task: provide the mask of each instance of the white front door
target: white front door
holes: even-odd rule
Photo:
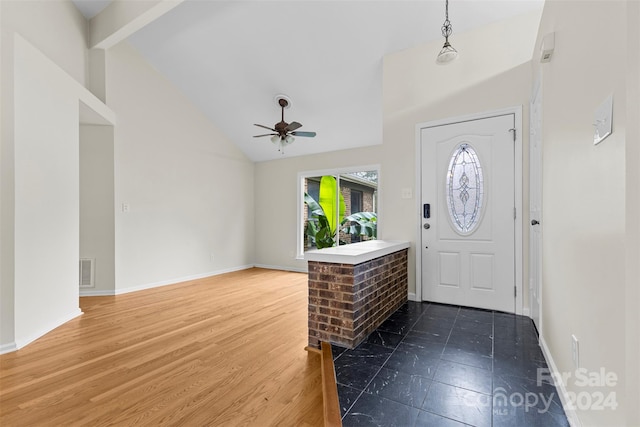
[[[530,107],[530,218],[531,222],[529,252],[529,288],[531,317],[539,331],[541,327],[540,323],[541,303],[542,251],[541,216],[542,190],[542,102],[541,98],[542,86],[539,82],[534,92]]]
[[[421,234],[422,268],[422,300],[510,312],[515,312],[515,180],[514,139],[515,117],[513,113],[498,116],[421,129],[421,172],[422,230]]]

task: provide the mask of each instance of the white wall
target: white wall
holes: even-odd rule
[[[640,206],[640,168],[636,167],[640,164],[640,104],[640,2],[633,0],[627,0],[627,83],[626,87],[627,101],[626,150],[626,247],[627,251],[626,264],[625,320],[626,330],[625,344],[626,354],[625,376],[627,380],[626,396],[635,396],[635,403],[640,402],[640,337],[640,273]],[[627,406],[627,426],[640,425],[640,404]]]
[[[15,140],[15,235],[15,324],[16,346],[20,347],[80,313],[78,301],[79,214],[78,161],[78,132],[79,102],[69,94],[69,78],[29,45],[16,39],[15,52]]]
[[[620,406],[615,410],[580,409],[577,414],[583,425],[624,425],[627,411],[639,403],[637,396],[625,394],[626,381],[633,380],[626,375],[625,328],[637,328],[637,324],[626,324],[625,311],[626,274],[625,269],[625,159],[627,88],[626,81],[627,31],[626,1],[602,1],[582,2],[548,1],[545,6],[538,41],[546,34],[555,31],[555,52],[551,62],[542,66],[543,96],[543,242],[542,336],[559,371],[575,374],[570,342],[572,333],[579,339],[580,358],[579,366],[590,372],[598,372],[602,368],[620,378],[616,387],[579,387],[574,377],[567,381],[567,389],[573,393],[615,392]],[[594,112],[610,93],[614,96],[613,134],[598,145],[593,145]],[[636,366],[639,359],[636,349],[634,356]]]
[[[409,292],[415,292],[415,247],[419,215],[415,199],[402,199],[402,189],[411,188],[415,197],[416,174],[415,165],[415,125],[426,121],[520,105],[528,105],[531,83],[530,60],[540,13],[533,13],[492,25],[476,31],[454,35],[452,42],[461,53],[459,60],[445,67],[435,65],[435,58],[442,45],[440,41],[384,57],[383,74],[383,97],[384,103],[383,144],[378,146],[260,163],[256,164],[256,207],[261,213],[256,219],[256,263],[260,265],[281,266],[293,269],[306,269],[306,262],[291,258],[296,249],[296,231],[290,224],[296,224],[296,181],[298,172],[304,171],[377,164],[381,165],[380,199],[380,239],[410,240],[409,271]],[[509,34],[508,42],[501,43],[505,34]],[[492,50],[485,45],[499,46]]]
[[[156,72],[127,44],[118,45],[105,53],[104,94],[110,109],[87,91],[86,21],[69,1],[1,1],[0,17],[2,21],[1,84],[2,93],[1,192],[1,220],[0,352],[11,351],[80,313],[78,307],[78,261],[80,254],[80,224],[79,121],[86,111],[98,112],[99,123],[118,123],[112,128],[113,135],[101,135],[98,139],[112,140],[110,149],[82,153],[85,161],[92,156],[106,156],[104,165],[113,164],[112,206],[113,224],[112,242],[104,242],[101,258],[114,247],[113,266],[103,283],[116,282],[106,293],[119,293],[242,268],[253,265],[254,204],[253,199],[253,164],[171,85]],[[96,250],[94,239],[108,238],[100,227],[109,221],[83,227],[83,252]],[[126,215],[119,208],[124,201],[132,208]],[[96,210],[109,216],[106,205]],[[108,166],[103,176],[90,179],[108,179]],[[84,137],[92,132],[84,127]],[[102,188],[108,194],[108,184]]]
[[[116,292],[123,292],[243,268],[253,264],[254,216],[253,164],[176,89],[144,60],[133,47],[124,42],[107,51],[106,61],[107,103],[118,114],[118,123],[114,130],[115,207]],[[123,213],[121,207],[123,203],[129,204],[130,212]]]
[[[59,254],[74,254],[73,283],[77,282],[77,244],[65,239],[58,248],[51,239],[60,237],[57,230],[47,231],[42,227],[56,220],[62,220],[61,229],[74,234],[69,222],[77,215],[77,201],[73,212],[73,190],[66,187],[77,174],[77,154],[67,138],[78,137],[78,95],[76,87],[69,87],[68,73],[80,82],[84,81],[84,37],[86,22],[70,2],[24,1],[1,1],[1,66],[2,118],[0,152],[2,176],[0,187],[1,212],[0,299],[0,352],[25,343],[78,312],[77,289],[70,289],[71,268],[68,262],[57,263]],[[48,135],[54,125],[52,117],[64,120],[73,116],[72,128],[62,123],[60,133],[53,136]],[[47,57],[54,58],[60,68],[53,65],[28,46],[35,43]],[[62,169],[62,173],[49,179],[53,167]],[[44,82],[57,86],[40,91]],[[73,104],[63,93],[66,89],[74,100]],[[51,162],[44,155],[53,148]],[[44,196],[43,201],[32,198],[36,193]],[[51,212],[47,211],[47,201],[52,201]],[[29,43],[23,43],[17,33],[27,39]],[[57,273],[61,276],[51,279],[51,275]],[[61,153],[68,155],[70,159],[62,158]],[[67,220],[62,219],[67,214],[71,215]]]
[[[9,54],[12,50],[9,45],[12,41],[12,35],[15,31],[36,47],[73,79],[84,86],[87,80],[86,43],[87,22],[71,1],[59,0],[2,0],[2,33],[8,38],[4,41],[3,52]],[[11,65],[8,58],[7,62],[3,62],[3,68]]]
[[[501,109],[507,107],[523,105],[523,117],[528,117],[528,106],[531,88],[530,61],[541,12],[534,12],[493,24],[472,32],[459,34],[450,40],[461,55],[455,62],[445,66],[435,65],[434,56],[441,47],[441,41],[417,48],[385,56],[384,81],[384,142],[391,141],[395,147],[399,141],[407,141],[405,157],[397,166],[404,178],[406,187],[414,187],[416,176],[414,155],[415,147],[415,125],[433,120]],[[415,241],[419,224],[419,217],[415,214],[408,216],[408,212],[416,212],[415,200],[396,200],[392,204],[395,209],[394,217],[411,227],[411,240]],[[523,199],[528,201],[528,120],[523,122],[523,170],[524,178]],[[524,260],[523,283],[528,276],[528,226],[523,229]],[[522,214],[526,225],[528,218],[528,204],[524,205]],[[524,307],[528,306],[528,288],[524,287]],[[414,269],[415,255],[410,253],[410,270]],[[410,283],[410,292],[415,291],[415,283]],[[401,187],[397,187],[393,192],[399,195]]]
[[[297,219],[297,174],[302,171],[313,171],[325,169],[348,168],[355,166],[375,165],[380,164],[383,154],[380,144],[365,150],[359,149],[339,151],[299,157],[285,157],[280,160],[255,163],[255,204],[256,212],[255,257],[257,265],[270,268],[283,268],[295,271],[307,271],[307,262],[295,258],[297,247],[297,233],[296,229]],[[393,231],[388,231],[394,227],[385,225],[379,229],[378,238],[403,239]],[[386,210],[384,190],[379,190],[379,200],[383,200],[379,206],[379,216],[381,222]],[[384,167],[381,174],[380,187],[385,188],[386,178]],[[261,143],[272,144],[268,140]],[[303,140],[294,143],[305,143]]]
[[[115,290],[115,222],[114,193],[114,126],[80,125],[79,162],[80,175],[79,180],[80,187],[79,244],[80,258],[94,259],[94,288],[80,288],[80,295],[88,295],[113,294]]]

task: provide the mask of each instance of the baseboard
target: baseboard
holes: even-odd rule
[[[275,266],[259,264],[255,264],[253,265],[246,265],[194,275],[188,276],[162,281],[126,288],[114,290],[104,290],[80,289],[80,297],[99,296],[112,296],[130,293],[169,285],[206,278],[232,272],[249,269],[254,267],[259,268],[307,273],[307,269],[298,269],[289,267]]]
[[[554,381],[556,388],[559,392],[559,396],[569,423],[573,427],[582,427],[582,424],[575,409],[569,407],[573,405],[568,404],[570,401],[568,397],[569,395],[564,383],[561,381]],[[557,367],[542,335],[539,338],[539,342],[553,378],[563,378]]]
[[[16,343],[14,341],[9,343],[0,345],[0,355],[18,350]]]
[[[522,315],[526,317],[531,317],[530,314],[530,309],[528,307],[524,307],[522,311]]]
[[[308,270],[305,268],[301,268],[289,267],[279,266],[260,264],[253,265],[257,268],[261,268],[274,270],[278,270],[294,272],[303,273],[308,273]]]
[[[80,297],[91,296],[109,296],[120,295],[149,289],[191,281],[219,275],[227,273],[249,269],[254,267],[254,265],[244,265],[241,266],[193,275],[187,276],[146,284],[114,290],[80,290]]]
[[[51,322],[46,326],[42,328],[38,331],[26,337],[18,338],[15,341],[15,350],[18,350],[22,348],[53,330],[67,322],[83,314],[84,313],[78,308],[70,313],[57,319],[56,321]]]
[[[116,291],[112,290],[94,290],[82,289],[78,292],[80,297],[101,296],[114,296]]]
[[[408,295],[408,300],[418,302],[420,302],[417,298],[415,293],[411,292],[409,292]]]

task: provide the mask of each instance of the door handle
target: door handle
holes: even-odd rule
[[[540,223],[539,221],[534,219],[535,220],[531,220],[531,224],[532,226],[539,225]]]

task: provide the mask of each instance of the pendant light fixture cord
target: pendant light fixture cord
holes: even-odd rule
[[[450,1],[446,0],[445,7],[445,20],[442,27],[442,34],[446,41],[448,42],[448,38],[451,34],[452,32],[452,28],[451,24],[449,20],[448,11],[448,6],[449,2]]]

